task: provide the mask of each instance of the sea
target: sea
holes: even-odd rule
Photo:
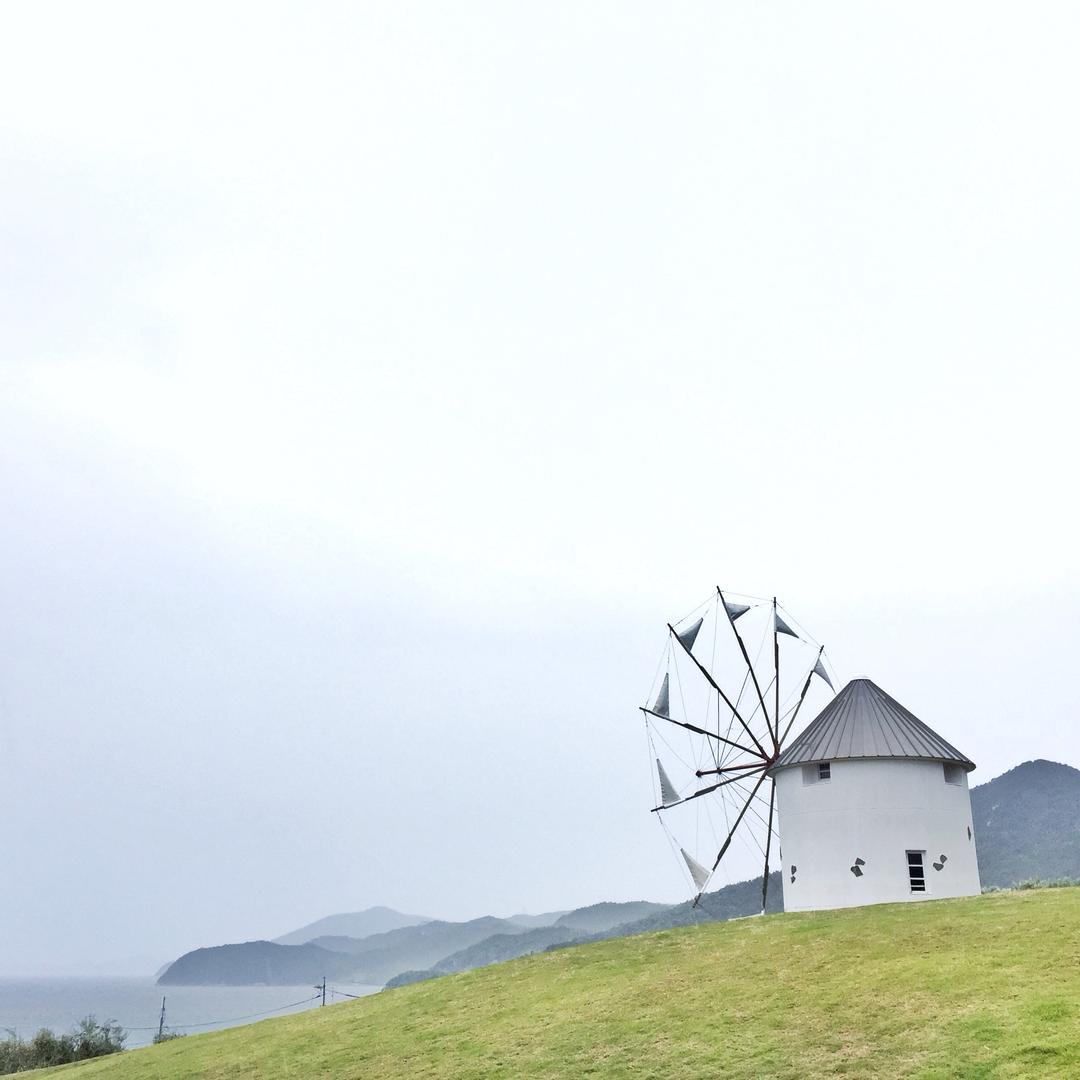
[[[217,987],[158,986],[152,977],[140,978],[123,977],[13,978],[0,978],[0,1039],[9,1031],[25,1039],[44,1027],[60,1033],[69,1031],[82,1019],[92,1014],[99,1021],[117,1021],[128,1034],[126,1048],[134,1048],[151,1043],[158,1030],[163,997],[165,1001],[165,1029],[190,1034],[252,1023],[262,1019],[321,1006],[321,991],[311,985],[287,986]],[[328,1005],[377,992],[382,987],[341,983],[328,986],[326,998]]]

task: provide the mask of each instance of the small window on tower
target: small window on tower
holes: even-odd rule
[[[923,858],[924,852],[918,851],[906,851],[910,891],[914,893],[926,893],[926,888],[924,863]]]
[[[831,779],[831,763],[827,762],[823,762],[818,764],[818,779],[820,780],[827,781]]]
[[[962,765],[946,763],[943,766],[945,782],[951,784],[959,786],[963,784],[963,779],[964,771]]]

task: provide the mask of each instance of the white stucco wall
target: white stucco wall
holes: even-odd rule
[[[981,892],[966,772],[960,785],[945,782],[942,763],[899,759],[867,759],[831,761],[831,780],[804,783],[804,766],[796,766],[776,772],[778,823],[783,862],[784,906],[787,911],[813,910],[881,903],[973,895]],[[924,851],[926,893],[910,892],[906,853],[910,850]],[[857,856],[865,861],[861,878],[850,872]],[[939,872],[932,865],[944,853],[948,859]]]

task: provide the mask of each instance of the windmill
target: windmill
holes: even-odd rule
[[[696,904],[734,844],[744,865],[748,859],[762,865],[762,912],[766,906],[776,821],[775,785],[770,772],[809,697],[817,710],[833,692],[833,681],[825,666],[824,650],[776,600],[728,593],[717,587],[715,594],[668,628],[668,637],[646,706],[642,706],[654,772],[655,812],[692,885]]]

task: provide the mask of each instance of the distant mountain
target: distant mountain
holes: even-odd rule
[[[386,906],[375,906],[360,912],[331,915],[274,939],[274,944],[287,945],[305,944],[319,937],[334,936],[361,938],[431,921],[428,917],[401,913]]]
[[[516,935],[494,935],[439,961],[433,969],[441,973],[453,973],[547,950],[557,944],[566,944],[580,939],[580,933],[572,928],[555,925],[547,927],[541,927]]]
[[[429,969],[410,969],[394,976],[387,981],[385,989],[459,972],[545,951],[556,945],[577,943],[582,940],[579,932],[568,927],[554,926],[539,927],[517,934],[499,934],[488,937],[477,943],[446,957]]]
[[[277,943],[257,942],[194,951],[172,964],[159,981],[164,984],[301,983],[327,977],[392,986],[486,965],[565,945],[757,914],[760,910],[761,880],[736,883],[704,895],[696,906],[688,902],[670,906],[642,901],[621,903],[605,902],[571,911],[505,919],[486,917],[456,924],[377,908],[352,915],[331,916],[278,939]],[[1044,760],[1027,762],[971,791],[980,872],[984,886],[1005,886],[1030,878],[1080,877],[1080,770]],[[768,911],[783,911],[782,875],[770,875]],[[373,926],[396,923],[385,930],[371,930]]]
[[[762,880],[758,878],[728,885],[714,891],[703,894],[695,907],[691,900],[668,907],[633,922],[624,924],[604,933],[593,936],[593,940],[662,930],[680,926],[739,918],[760,913]],[[781,873],[774,871],[769,875],[767,913],[783,912],[783,890]]]
[[[507,936],[528,933],[525,928],[504,919],[487,916],[461,923],[436,920],[359,940],[334,938],[316,940],[322,948],[331,943],[338,954],[347,954],[352,964],[353,980],[378,985],[406,970],[431,968],[441,959],[497,934]]]
[[[561,916],[553,925],[591,933],[602,932],[623,924],[640,920],[667,910],[668,905],[644,901],[632,901],[628,902],[602,902],[568,912]]]
[[[318,981],[323,977],[347,979],[353,966],[352,958],[310,945],[285,946],[263,940],[198,949],[187,953],[171,964],[157,980],[158,985],[296,985]]]
[[[671,906],[647,902],[603,903],[571,912],[550,927],[543,927],[521,934],[492,936],[441,960],[427,970],[411,969],[398,974],[385,984],[388,989],[560,947],[680,926],[728,919],[759,913],[761,905],[761,879],[729,885],[702,896],[696,908],[690,901]],[[782,884],[780,872],[774,872],[770,877],[768,912],[782,911]],[[576,928],[576,922],[603,927],[591,933]],[[625,922],[611,924],[620,913],[630,916]]]
[[[979,870],[983,886],[1006,886],[1031,878],[1080,877],[1080,770],[1062,764],[1040,759],[1024,763],[988,782],[972,789],[971,797]]]
[[[568,913],[564,911],[555,911],[537,915],[519,914],[508,917],[508,921],[532,929],[553,925],[561,917]]]

